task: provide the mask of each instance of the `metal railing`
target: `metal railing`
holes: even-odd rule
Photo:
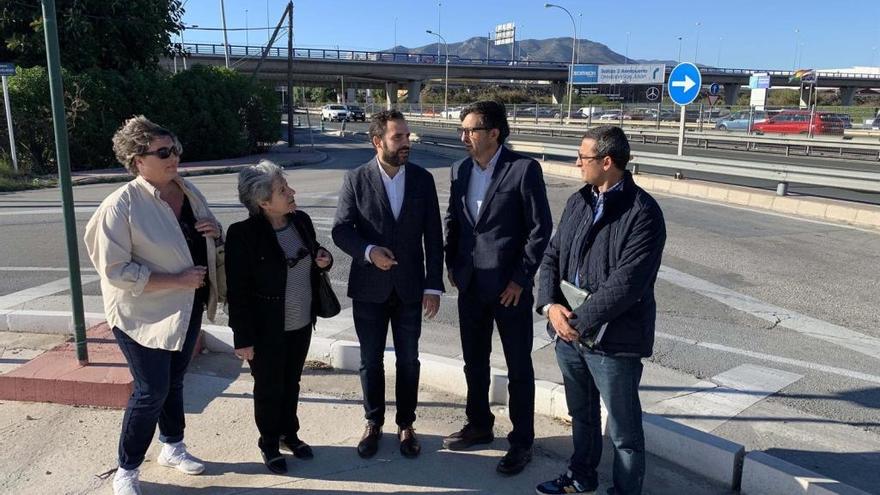
[[[633,173],[637,173],[640,166],[658,167],[678,171],[692,171],[744,178],[759,179],[777,182],[777,194],[782,195],[786,194],[789,183],[794,183],[870,192],[880,192],[880,172],[857,171],[759,162],[751,162],[718,158],[683,156],[644,152],[634,152],[632,162]],[[516,151],[537,155],[566,157],[574,160],[577,156],[578,146],[511,140],[506,144]]]

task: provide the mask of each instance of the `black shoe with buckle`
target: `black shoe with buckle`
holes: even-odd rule
[[[512,446],[499,462],[497,466],[497,471],[502,474],[511,475],[520,473],[532,459],[532,447]]]
[[[382,435],[382,431],[381,426],[370,424],[368,424],[358,445],[357,450],[360,457],[365,458],[373,457],[377,453],[379,440]]]
[[[467,424],[459,431],[454,433],[443,439],[443,447],[450,450],[463,450],[478,444],[486,444],[490,443],[494,440],[494,436],[492,428],[480,428]]]
[[[296,436],[286,436],[281,438],[281,445],[291,452],[296,459],[312,459],[314,456],[313,452],[310,446]]]
[[[420,445],[413,429],[410,425],[409,427],[403,427],[399,428],[398,436],[400,441],[400,451],[403,456],[409,458],[414,458],[418,456],[420,452]]]
[[[267,468],[273,473],[278,474],[286,474],[288,471],[285,457],[281,454],[276,443],[274,442],[264,442],[261,437],[258,442],[258,446],[260,450],[262,459]]]

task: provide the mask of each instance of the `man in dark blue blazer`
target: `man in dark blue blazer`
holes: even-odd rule
[[[391,325],[396,359],[396,419],[401,453],[407,457],[417,457],[420,448],[413,429],[419,382],[418,342],[421,330],[421,312],[431,319],[436,315],[444,288],[442,277],[442,229],[436,188],[432,175],[421,167],[408,162],[410,147],[408,125],[399,111],[382,111],[372,117],[369,134],[377,153],[375,158],[346,174],[339,197],[332,237],[337,246],[352,257],[347,295],[353,300],[352,309],[356,332],[360,343],[361,363],[360,372],[367,426],[358,446],[359,456],[366,458],[375,455],[382,432],[385,410],[383,358],[389,321]]]
[[[444,439],[444,446],[455,451],[477,445],[493,441],[494,416],[489,408],[490,360],[493,322],[497,325],[508,370],[509,411],[513,429],[507,437],[511,447],[496,467],[502,474],[517,474],[531,461],[534,436],[534,372],[531,357],[533,338],[532,314],[534,277],[551,234],[552,220],[541,167],[535,160],[513,152],[503,145],[509,131],[504,105],[483,100],[461,110],[462,127],[459,134],[470,156],[453,164],[451,168],[451,189],[447,213],[445,251],[450,281],[458,290],[460,330],[468,391],[466,408],[467,422],[463,429]]]

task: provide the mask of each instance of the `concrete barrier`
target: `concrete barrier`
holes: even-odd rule
[[[742,495],[869,495],[869,493],[824,477],[818,474],[762,452],[750,452],[745,458],[743,465],[741,491]]]

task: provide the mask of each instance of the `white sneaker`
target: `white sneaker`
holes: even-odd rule
[[[127,470],[120,467],[117,470],[113,480],[113,491],[114,495],[142,495],[139,480],[139,469]]]
[[[204,464],[199,460],[187,452],[186,446],[183,442],[173,443],[165,443],[157,459],[157,464],[167,467],[173,467],[186,474],[195,475],[202,473],[205,468]]]

